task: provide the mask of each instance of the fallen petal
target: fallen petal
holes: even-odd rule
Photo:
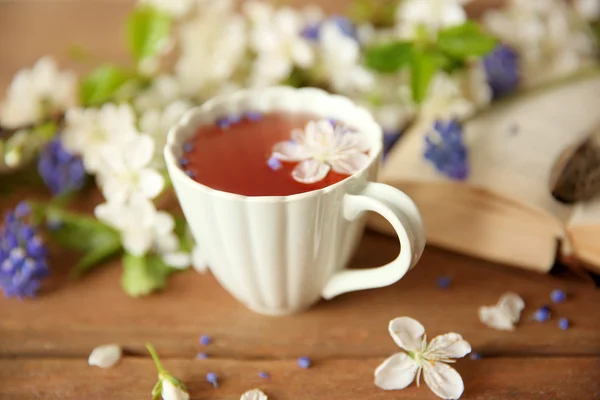
[[[447,364],[440,362],[430,362],[424,364],[423,369],[424,379],[429,388],[438,396],[444,399],[458,399],[462,394],[464,390],[464,384],[462,379],[458,372]]]
[[[89,357],[88,360],[89,365],[93,366],[97,366],[101,368],[109,368],[113,366],[121,359],[122,353],[120,346],[113,344],[107,344],[109,345],[104,345],[94,348]]]
[[[482,323],[491,328],[499,330],[512,331],[515,329],[514,324],[511,318],[502,309],[497,306],[481,306],[478,311],[479,318]]]
[[[292,177],[298,182],[306,184],[310,184],[318,182],[325,178],[330,170],[330,166],[324,163],[321,163],[315,160],[312,159],[303,161],[295,167],[292,173]]]
[[[462,336],[456,333],[447,333],[447,334],[436,336],[430,343],[427,350],[427,354],[431,359],[450,358],[461,358],[472,351],[469,343],[462,338]]]
[[[264,392],[263,392],[259,389],[254,389],[246,392],[241,396],[240,400],[267,400],[268,398]]]
[[[514,293],[509,292],[502,295],[498,303],[498,307],[502,309],[505,313],[511,320],[513,323],[517,323],[519,321],[521,313],[525,306],[524,300],[518,295]]]
[[[400,317],[390,321],[388,328],[389,332],[396,344],[405,350],[412,351],[420,350],[425,332],[424,326],[414,319],[409,317]]]
[[[374,375],[375,375],[375,385],[380,388],[386,390],[395,390],[404,389],[414,381],[417,372],[419,368],[415,361],[405,353],[397,353],[392,355],[376,368]]]

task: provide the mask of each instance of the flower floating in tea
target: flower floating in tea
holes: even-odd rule
[[[324,119],[317,121],[309,121],[304,130],[292,130],[292,140],[278,143],[273,147],[273,157],[285,162],[299,162],[291,174],[295,181],[302,183],[309,184],[322,181],[332,169],[335,173],[351,175],[360,170],[368,164],[369,158],[367,153],[372,145],[365,135],[351,130],[347,127],[340,124],[332,125],[330,120]]]
[[[389,332],[393,339],[405,352],[396,353],[384,361],[375,371],[375,384],[385,390],[397,390],[404,389],[416,379],[419,387],[421,374],[423,374],[425,382],[436,395],[444,399],[458,399],[463,393],[464,385],[461,377],[458,372],[447,364],[470,353],[472,346],[457,333],[449,333],[437,336],[428,343],[425,332],[425,328],[417,321],[408,317],[400,317],[389,322]]]

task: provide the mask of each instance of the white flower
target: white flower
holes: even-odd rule
[[[162,379],[162,388],[161,395],[163,400],[189,400],[190,396],[189,396],[188,392],[176,386],[168,379]]]
[[[398,32],[401,37],[407,39],[415,38],[419,27],[423,26],[430,32],[436,32],[441,29],[446,27],[463,24],[467,18],[463,5],[471,0],[403,0],[397,8],[396,13],[396,19]]]
[[[498,10],[492,10],[486,13],[483,18],[486,28],[503,42],[515,49],[520,55],[520,73],[525,86],[528,86],[569,74],[593,62],[595,54],[594,42],[589,34],[587,25],[566,2],[559,0],[511,0],[508,5]]]
[[[461,80],[464,76],[457,75],[451,76],[440,71],[434,78],[430,85],[429,94],[424,101],[421,107],[420,114],[421,118],[425,120],[431,120],[451,118],[456,118],[460,119],[471,115],[477,108],[476,104],[468,98],[464,90],[464,86]]]
[[[367,137],[359,133],[350,131],[339,124],[333,125],[329,120],[309,121],[304,130],[295,129],[292,133],[292,140],[278,143],[273,148],[273,157],[288,162],[300,162],[295,168],[292,173],[293,178],[299,182],[309,184],[320,181],[325,178],[331,169],[338,173],[350,175],[358,171],[368,164],[370,158],[366,153],[370,148],[370,143]]]
[[[192,251],[191,258],[191,262],[193,267],[196,271],[200,273],[204,273],[208,270],[208,266],[206,258],[204,254],[198,245],[195,245]]]
[[[360,56],[360,48],[359,44],[355,39],[344,34],[337,24],[332,21],[327,21],[321,25],[319,39],[320,55],[327,80],[331,83],[332,88],[337,92],[344,93],[355,91],[364,91],[370,89],[374,83],[374,75],[359,64]]]
[[[56,115],[77,104],[77,80],[75,74],[71,72],[59,72],[56,63],[51,57],[44,57],[37,62],[32,69],[19,71],[12,80],[3,103],[0,109],[0,125],[12,129],[38,123],[48,117]]]
[[[444,399],[457,399],[462,395],[464,388],[462,379],[456,370],[451,367],[446,363],[453,363],[455,358],[461,358],[471,352],[471,345],[455,332],[437,336],[428,345],[424,327],[417,321],[408,317],[400,317],[389,322],[389,332],[394,340],[405,352],[394,354],[383,362],[375,371],[375,384],[385,390],[397,390],[406,388],[416,378],[418,387],[422,372],[425,382],[436,395]]]
[[[600,19],[600,1],[596,0],[575,0],[574,5],[575,9],[580,16],[585,19],[590,21],[594,21]]]
[[[140,4],[146,4],[158,10],[168,14],[174,17],[179,18],[185,16],[192,8],[196,0],[140,0]]]
[[[148,110],[141,115],[139,122],[141,130],[149,135],[154,142],[154,154],[150,165],[155,168],[164,169],[164,163],[163,150],[166,143],[167,132],[176,124],[186,111],[191,108],[191,104],[184,101],[176,101],[166,106],[163,110],[157,109],[152,109]]]
[[[118,146],[132,136],[138,134],[135,124],[135,116],[131,108],[127,105],[116,106],[112,104],[106,104],[100,109],[69,109],[66,114],[66,123],[63,133],[63,143],[66,149],[72,153],[81,155],[87,172],[96,173],[103,167],[104,159],[101,150],[108,145]]]
[[[142,256],[151,250],[155,250],[158,254],[165,255],[178,252],[179,242],[173,231],[175,225],[172,216],[166,212],[157,210],[151,201],[140,196],[134,196],[126,202],[111,201],[98,205],[95,209],[95,216],[120,231],[124,248],[133,255]]]
[[[245,3],[244,8],[252,23],[250,35],[250,48],[257,54],[252,69],[251,84],[255,86],[266,86],[279,83],[288,77],[295,66],[302,68],[308,68],[312,66],[315,60],[313,48],[308,40],[302,37],[301,33],[307,22],[307,18],[300,12],[288,7],[279,8],[275,10],[270,4],[253,0]]]
[[[153,199],[161,193],[164,187],[164,178],[158,171],[150,167],[154,154],[155,143],[150,136],[144,134],[130,135],[121,142],[105,146],[101,151],[105,167],[97,176],[104,196],[108,201],[123,202],[135,195],[140,195],[148,199]]]
[[[241,396],[240,400],[267,400],[268,398],[264,392],[263,392],[259,389],[254,389],[246,392]]]
[[[177,78],[171,75],[160,75],[153,79],[151,84],[152,85],[134,98],[134,106],[137,111],[142,112],[159,108],[161,109],[171,103],[174,102],[180,98],[182,90],[180,86],[180,83]]]
[[[499,330],[515,331],[515,324],[520,320],[520,315],[525,306],[523,299],[518,294],[508,292],[504,294],[495,306],[484,306],[480,307],[478,312],[480,321],[489,327]]]
[[[120,346],[113,344],[107,344],[94,348],[89,357],[88,360],[89,365],[93,366],[97,366],[101,368],[110,368],[114,366],[121,359],[122,353]]]
[[[209,97],[218,93],[224,85],[230,84],[245,55],[246,49],[246,31],[244,19],[239,15],[235,15],[231,0],[199,0],[197,10],[192,19],[183,24],[180,29],[181,34],[180,47],[181,55],[175,66],[175,72],[184,93],[191,96]]]

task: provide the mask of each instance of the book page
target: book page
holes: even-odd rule
[[[568,224],[570,226],[581,226],[600,225],[600,198],[596,198],[589,201],[579,203],[573,207],[573,212],[570,220]]]
[[[465,140],[469,148],[469,157],[471,173],[465,184],[485,189],[527,204],[566,222],[570,216],[571,208],[557,201],[551,196],[549,184],[550,171],[562,151],[568,146],[577,144],[590,134],[600,123],[600,77],[590,78],[549,90],[529,95],[494,106],[465,124]],[[382,171],[382,180],[410,181],[441,180],[446,178],[439,174],[430,163],[423,159],[425,143],[423,137],[430,125],[417,124],[390,153]]]

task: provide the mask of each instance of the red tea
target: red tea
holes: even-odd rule
[[[292,176],[292,172],[298,163],[281,161],[274,165],[270,161],[274,144],[290,140],[293,129],[304,129],[307,122],[320,119],[312,115],[302,114],[276,113],[262,114],[250,112],[239,118],[230,117],[224,118],[211,125],[200,126],[192,139],[184,145],[184,153],[180,165],[192,179],[206,186],[222,191],[249,196],[278,196],[291,195],[320,189],[336,183],[350,176],[330,170],[323,180],[309,184],[296,181]]]

